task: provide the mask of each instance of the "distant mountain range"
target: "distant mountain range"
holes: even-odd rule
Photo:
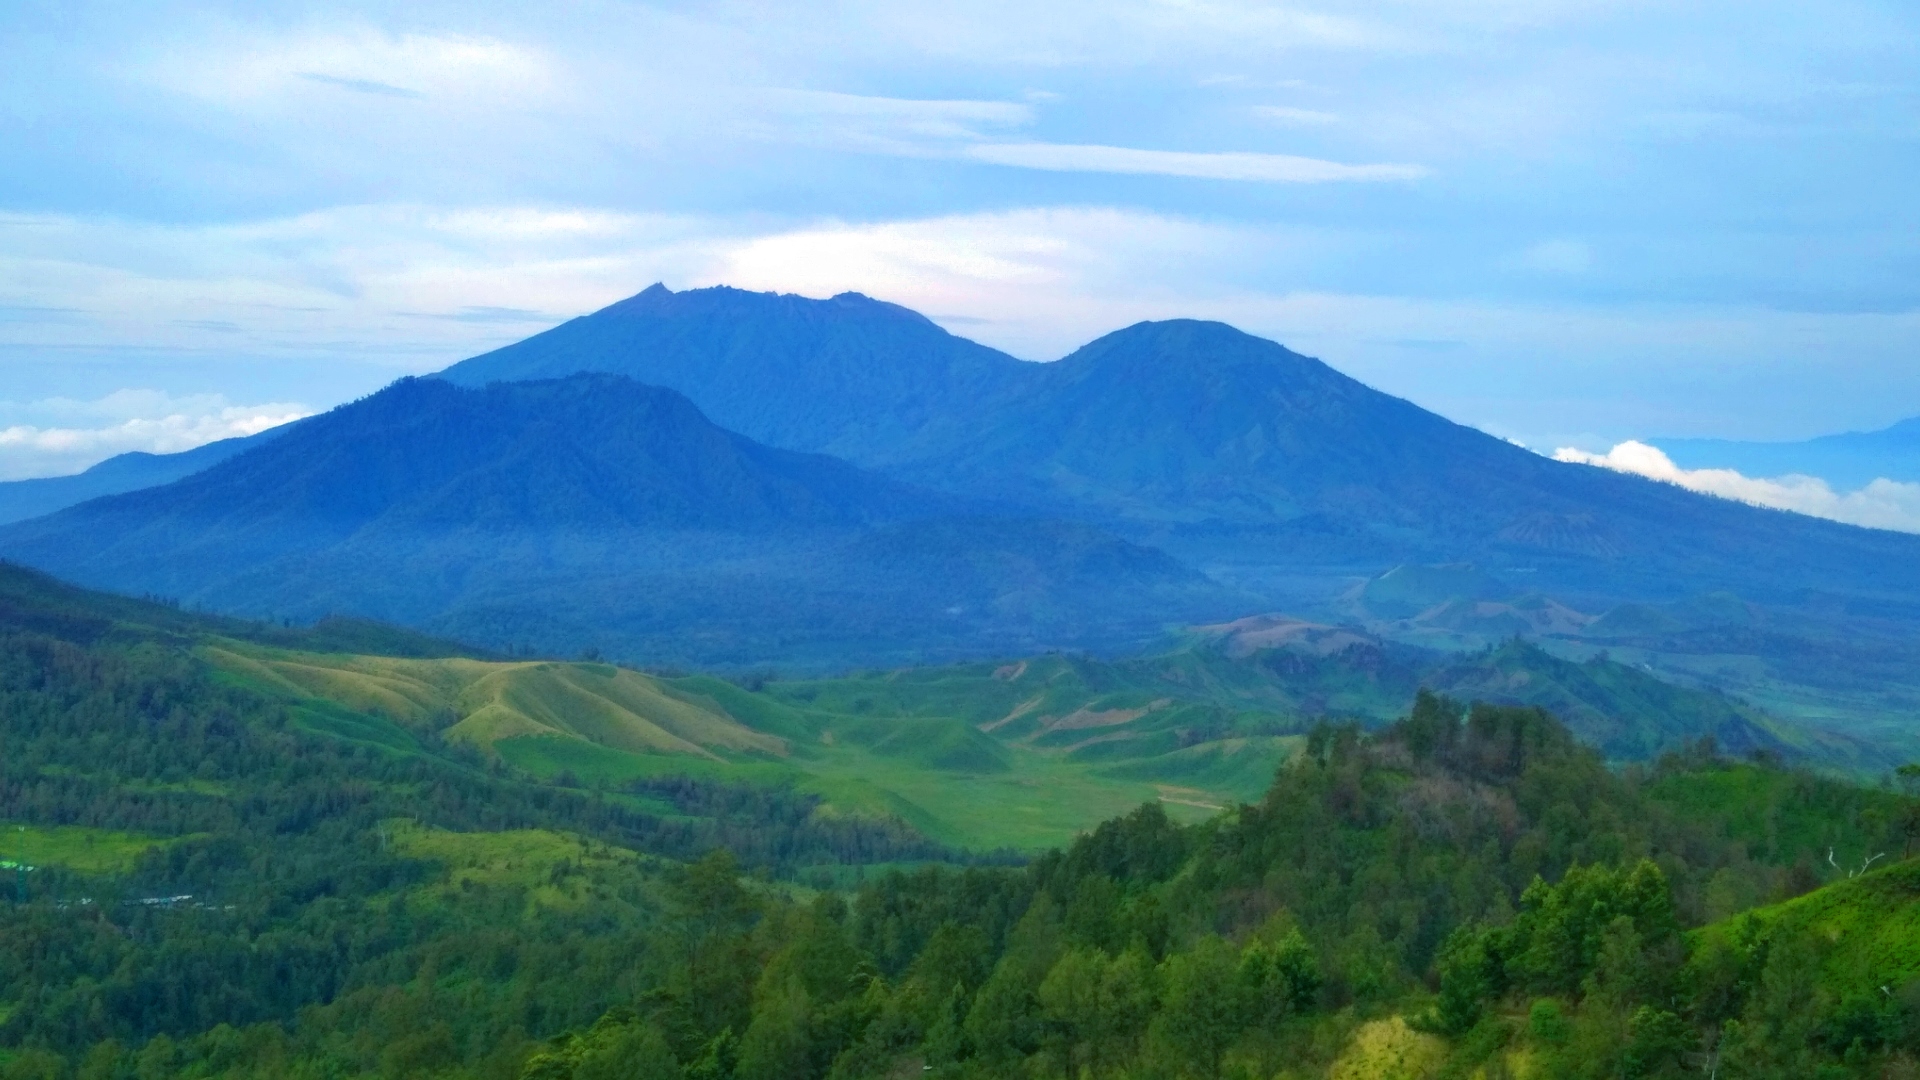
[[[680,393],[602,373],[464,389],[442,380],[410,379],[312,420],[265,444],[170,485],[95,500],[4,530],[7,555],[94,586],[180,598],[248,616],[308,619],[339,611],[389,619],[500,647],[572,652],[586,647],[673,663],[741,662],[776,656],[909,658],[962,648],[1108,645],[1152,636],[1179,617],[1222,611],[1232,594],[1169,557],[1071,521],[1031,520],[912,487],[827,456],[774,449],[716,426]]]
[[[1920,625],[1920,537],[1868,530],[1707,497],[1630,475],[1549,460],[1371,389],[1322,363],[1221,324],[1186,320],[1135,324],[1053,363],[1028,363],[952,335],[916,313],[852,293],[822,300],[718,288],[676,293],[657,285],[607,309],[336,410],[186,478],[0,528],[0,553],[103,587],[173,596],[223,610],[300,619],[336,611],[388,618],[497,648],[596,649],[648,662],[840,664],[1137,644],[1178,623],[1278,609],[1328,609],[1355,584],[1394,568],[1470,563],[1495,579],[1524,580],[1534,599],[1500,618],[1536,631],[1569,613],[1589,620],[1624,602],[1668,604],[1723,589],[1756,603]],[[1425,615],[1411,633],[1485,631],[1480,586],[1459,581],[1450,615]]]
[[[1842,433],[1793,442],[1754,442],[1707,439],[1650,439],[1678,465],[1688,469],[1732,469],[1749,476],[1770,477],[1798,474],[1822,478],[1838,491],[1856,490],[1879,478],[1911,483],[1920,482],[1920,416],[1875,431]]]
[[[519,343],[450,367],[442,377],[468,386],[596,369],[679,389],[720,423],[777,446],[827,452],[937,491],[1014,504],[1033,514],[1074,517],[1156,547],[1240,585],[1296,602],[1302,582],[1375,572],[1397,563],[1465,560],[1535,573],[1558,587],[1596,595],[1673,597],[1720,587],[1776,599],[1809,590],[1920,594],[1920,540],[1745,506],[1611,471],[1555,462],[1371,389],[1320,362],[1221,324],[1182,320],[1141,324],[1107,335],[1054,364],[1030,363],[966,342],[907,310],[850,293],[822,301],[720,288],[675,293],[656,285],[637,296]]]
[[[272,439],[286,430],[284,425],[249,436],[220,440],[185,451],[168,454],[133,452],[119,454],[75,475],[0,482],[0,525],[45,515],[90,499],[167,484],[193,474]]]

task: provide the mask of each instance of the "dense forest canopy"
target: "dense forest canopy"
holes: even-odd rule
[[[1316,725],[1259,800],[1186,825],[1152,802],[1031,859],[972,855],[932,841],[894,818],[838,812],[802,790],[667,776],[611,785],[527,774],[478,749],[350,709],[274,699],[204,661],[194,642],[246,629],[134,602],[107,611],[58,593],[13,592],[0,614],[0,1007],[0,1077],[141,1080],[158,1077],[845,1078],[904,1076],[1217,1077],[1908,1076],[1920,1051],[1920,865],[1907,860],[1920,819],[1906,776],[1868,787],[1695,745],[1645,765],[1613,767],[1541,708],[1464,703],[1423,691],[1397,723]]]

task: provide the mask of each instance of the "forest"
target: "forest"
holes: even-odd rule
[[[1866,784],[1790,767],[1769,750],[1732,757],[1705,738],[1643,765],[1612,765],[1541,708],[1463,702],[1423,691],[1392,724],[1318,723],[1258,800],[1185,824],[1150,802],[1042,853],[968,853],[883,816],[841,813],[803,790],[661,775],[613,785],[525,773],[477,748],[367,715],[268,697],[199,658],[195,635],[266,633],[140,605],[112,608],[11,583],[0,610],[0,998],[0,1077],[95,1080],[171,1077],[775,1078],[984,1077],[1895,1077],[1920,1069],[1920,865],[1909,859],[1920,827],[1919,768]]]

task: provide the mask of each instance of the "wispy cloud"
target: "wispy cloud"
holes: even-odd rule
[[[316,72],[299,72],[299,76],[304,79],[359,93],[381,96],[416,99],[421,99],[426,96],[421,92],[373,80],[342,77]]]
[[[1335,114],[1327,112],[1287,106],[1262,105],[1252,107],[1251,111],[1255,116],[1267,121],[1290,125],[1305,125],[1316,126],[1337,123],[1341,117]]]
[[[1868,527],[1920,533],[1920,484],[1878,478],[1856,492],[1836,492],[1825,480],[1801,474],[1773,478],[1751,478],[1731,469],[1683,469],[1656,447],[1636,440],[1617,444],[1604,455],[1564,447],[1553,453],[1556,460],[1593,465],[1671,483],[1694,491],[1752,504]]]
[[[957,99],[915,99],[776,88],[765,92],[753,104],[763,115],[742,125],[759,137],[774,142],[822,145],[863,152],[919,157],[951,157],[955,147],[1002,136],[1005,131],[1032,123],[1035,109],[1027,102]]]
[[[58,319],[0,322],[0,358],[125,350],[216,357],[234,373],[268,363],[287,379],[262,392],[227,391],[234,400],[339,400],[409,372],[428,371],[525,336],[530,330],[613,302],[658,279],[677,289],[717,283],[822,296],[854,289],[924,311],[969,316],[966,335],[1033,359],[1053,359],[1100,334],[1145,318],[1211,317],[1278,339],[1423,406],[1545,446],[1609,446],[1628,428],[1682,430],[1780,411],[1809,424],[1843,425],[1861,397],[1914,400],[1920,378],[1909,358],[1920,337],[1920,314],[1794,313],[1705,305],[1642,307],[1401,296],[1366,291],[1364,280],[1316,287],[1315,276],[1381,246],[1377,234],[1096,205],[1038,207],[880,219],[640,214],[551,205],[476,206],[454,211],[402,202],[205,225],[157,225],[45,215],[0,215],[0,303],[85,311]],[[1754,362],[1819,374],[1771,381],[1750,377]],[[1694,380],[1666,413],[1657,391],[1679,378]],[[1638,398],[1617,391],[1629,381],[1652,388]],[[135,373],[105,385],[153,385]],[[180,382],[176,392],[230,384]],[[184,325],[232,323],[238,332]]]
[[[1218,180],[1289,183],[1319,183],[1349,181],[1402,181],[1420,179],[1431,171],[1422,166],[1403,164],[1347,164],[1300,156],[1245,152],[1181,152],[1096,145],[1029,142],[1025,143],[984,143],[967,148],[965,156],[992,164],[1055,171],[1159,175]]]
[[[140,73],[149,83],[209,101],[220,109],[253,114],[269,114],[310,107],[314,85],[368,96],[421,100],[431,97],[448,106],[475,103],[495,107],[546,92],[553,79],[547,59],[527,46],[490,38],[453,35],[391,34],[365,27],[316,33],[220,34],[165,52],[143,65]]]

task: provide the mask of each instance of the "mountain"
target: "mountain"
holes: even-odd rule
[[[1753,477],[1776,477],[1795,473],[1822,478],[1838,491],[1856,490],[1879,478],[1911,483],[1920,482],[1920,418],[1911,418],[1872,432],[1848,432],[1789,442],[1758,442],[1710,439],[1650,439],[1678,465],[1688,469],[1731,469]]]
[[[0,528],[0,552],[91,585],[157,595],[259,617],[308,619],[338,611],[403,623],[495,647],[575,652],[587,647],[661,663],[847,662],[850,657],[912,659],[919,649],[1033,648],[1130,640],[1157,633],[1166,622],[1223,602],[1224,591],[1168,557],[1075,523],[996,517],[825,456],[773,449],[715,426],[681,394],[605,374],[469,388],[414,378],[317,418],[256,449],[169,485],[92,501],[48,517]]]
[[[283,425],[249,436],[221,440],[174,454],[125,453],[101,462],[80,473],[69,476],[0,482],[0,525],[48,514],[91,499],[161,485],[186,477],[279,436],[288,428]]]
[[[1767,601],[1806,597],[1807,591],[1920,599],[1920,540],[1693,494],[1673,485],[1548,459],[1374,390],[1321,363],[1222,324],[1177,320],[1127,327],[1035,372],[1027,389],[1015,402],[984,415],[968,437],[934,445],[888,470],[905,479],[957,493],[1013,499],[1041,513],[1071,514],[1155,546],[1251,588],[1289,588],[1402,562],[1466,562],[1532,575],[1537,587],[1616,599],[1663,598],[1724,588]]]
[[[676,293],[657,286],[629,300],[336,413],[319,442],[211,479],[0,531],[0,550],[91,582],[279,618],[345,611],[407,622],[503,648],[659,650],[653,661],[828,664],[1030,652],[1052,646],[1145,643],[1162,627],[1280,608],[1329,617],[1355,585],[1395,566],[1473,565],[1472,573],[1525,584],[1497,597],[1470,582],[1415,610],[1436,582],[1376,580],[1369,602],[1438,634],[1563,633],[1624,603],[1665,604],[1722,590],[1775,610],[1912,638],[1920,628],[1920,539],[1746,506],[1608,470],[1552,461],[1369,388],[1319,361],[1221,324],[1188,320],[1143,323],[1109,334],[1055,363],[1026,363],[954,336],[908,310],[849,293],[824,301],[719,288]],[[584,368],[672,387],[682,420],[632,419],[632,393],[599,394]],[[641,450],[634,428],[675,433]],[[536,421],[532,401],[567,386]]]
[[[916,312],[851,292],[823,300],[718,287],[676,293],[658,284],[632,297],[510,346],[453,365],[438,376],[460,385],[562,377],[583,371],[609,372],[681,391],[721,426],[778,447],[829,453],[867,464],[889,460],[910,444],[935,435],[962,438],[980,412],[1017,391],[1035,366],[951,334]]]
[[[658,287],[520,343],[451,367],[441,377],[468,385],[589,370],[615,371],[680,390],[722,424],[779,447],[827,451],[928,489],[1011,506],[1032,516],[1075,518],[1172,554],[1283,604],[1330,594],[1337,578],[1370,575],[1397,563],[1471,562],[1533,574],[1544,585],[1614,600],[1663,599],[1725,587],[1764,600],[1819,592],[1920,598],[1920,540],[1746,506],[1608,470],[1555,462],[1372,389],[1313,359],[1222,324],[1187,320],[1142,323],[1108,335],[1055,363],[1029,364],[955,337],[910,311],[851,293],[821,301],[719,288],[677,292]]]

